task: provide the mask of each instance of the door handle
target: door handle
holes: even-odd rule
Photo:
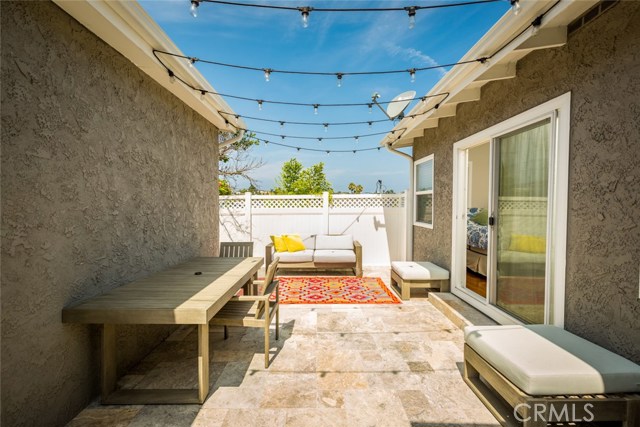
[[[495,224],[495,218],[492,216],[491,215],[488,219],[488,223],[490,226],[494,226]]]

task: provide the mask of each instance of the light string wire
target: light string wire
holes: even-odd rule
[[[382,147],[381,146],[375,147],[352,149],[345,150],[343,149],[338,150],[332,149],[309,148],[280,143],[269,140],[257,138],[252,138],[258,141],[262,142],[266,145],[270,145],[269,144],[283,147],[295,149],[298,151],[302,151],[321,152],[328,154],[333,153],[354,153],[369,151],[380,151]]]
[[[345,136],[323,137],[302,136],[292,135],[288,135],[278,134],[249,129],[237,128],[236,129],[251,133],[264,135],[281,137],[283,139],[293,139],[316,140],[320,141],[327,140],[340,140],[351,139],[358,140],[362,138],[373,136],[385,135],[389,133],[389,131],[385,132],[381,132],[359,135]],[[398,132],[405,131],[407,128],[403,128],[399,129],[390,131],[392,135]]]
[[[208,94],[215,95],[252,102],[256,102],[260,105],[269,103],[270,104],[311,107],[315,108],[324,107],[358,107],[363,106],[372,107],[375,102],[355,103],[331,103],[327,104],[319,103],[310,103],[283,101],[270,100],[246,97],[218,92],[210,91],[203,88],[199,88],[194,86],[173,72],[173,71],[158,55],[161,51],[153,49],[153,54],[161,65],[165,68],[170,78],[178,80],[186,86],[195,91],[203,95]],[[422,102],[434,97],[443,96],[446,93],[438,93],[440,94],[426,95],[421,97]],[[382,105],[390,104],[405,101],[401,100],[393,101],[388,101],[376,102],[377,104]],[[368,124],[368,121],[363,122]]]
[[[377,12],[402,11],[432,9],[445,8],[490,3],[503,0],[481,0],[452,3],[446,3],[433,5],[419,6],[421,5],[400,7],[374,8],[319,8],[308,6],[281,6],[264,4],[246,3],[235,2],[220,0],[198,0],[198,3],[210,3],[236,6],[260,8],[295,11],[300,12],[306,11],[311,12]]]

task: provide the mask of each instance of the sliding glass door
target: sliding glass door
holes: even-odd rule
[[[550,119],[546,119],[526,127],[494,139],[497,165],[497,181],[495,187],[498,194],[494,197],[495,251],[495,305],[509,314],[527,323],[544,323],[547,240],[547,227],[550,148]]]
[[[569,124],[570,94],[566,94],[460,141],[454,144],[454,158],[452,254],[451,278],[452,292],[501,323],[550,324],[562,326],[564,321],[564,287],[565,275]]]

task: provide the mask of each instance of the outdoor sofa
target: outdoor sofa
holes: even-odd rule
[[[279,257],[278,270],[341,270],[345,269],[352,270],[357,277],[362,277],[362,245],[351,235],[319,235],[301,236],[305,249],[293,252],[285,251],[275,251],[274,242],[267,245],[265,249],[265,266],[269,266],[274,257]]]

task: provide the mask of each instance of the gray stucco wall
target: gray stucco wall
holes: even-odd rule
[[[217,129],[51,2],[1,2],[2,58],[2,243],[1,247],[2,293],[2,425],[62,426],[97,395],[99,374],[99,328],[95,326],[61,324],[61,311],[64,307],[198,255],[214,255],[218,245]],[[119,336],[120,370],[140,359],[172,330],[167,327],[123,327]]]
[[[435,152],[434,230],[414,227],[414,258],[431,260],[448,268],[451,264],[452,146],[455,142],[567,92],[572,91],[570,148],[568,236],[566,282],[565,323],[566,329],[640,363],[640,303],[638,296],[640,257],[640,24],[640,2],[621,2],[595,20],[569,36],[568,44],[559,48],[534,52],[519,62],[515,79],[492,82],[483,87],[481,101],[459,105],[456,117],[441,119],[439,128],[426,130],[423,137],[415,140],[414,156],[416,160]]]

